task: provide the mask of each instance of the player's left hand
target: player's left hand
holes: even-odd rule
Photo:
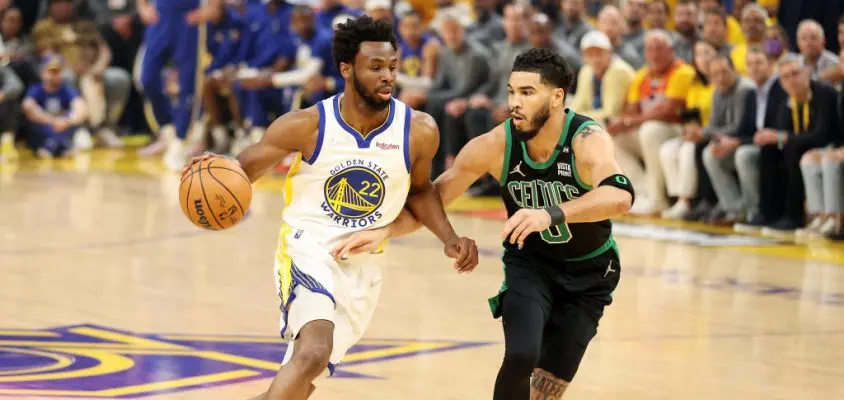
[[[460,273],[467,273],[473,271],[478,263],[478,250],[474,240],[464,237],[460,237],[445,244],[444,251],[447,257],[455,259],[454,268]]]
[[[521,209],[506,221],[502,234],[502,240],[508,240],[513,244],[518,244],[521,249],[525,240],[529,234],[547,229],[551,226],[551,216],[544,209]]]
[[[343,260],[352,255],[368,252],[370,253],[376,251],[389,237],[389,230],[385,227],[382,228],[360,231],[349,236],[340,242],[330,253],[336,260]]]

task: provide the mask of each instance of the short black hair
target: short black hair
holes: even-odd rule
[[[705,16],[709,16],[711,15],[719,17],[719,18],[726,26],[727,22],[727,16],[726,12],[722,9],[717,7],[711,7],[703,11]]]
[[[512,72],[527,72],[538,73],[543,84],[550,85],[568,91],[572,84],[574,79],[574,72],[560,55],[550,49],[544,48],[533,48],[524,52],[517,56],[514,62]]]
[[[333,60],[338,69],[341,63],[353,64],[355,57],[359,51],[361,42],[389,42],[395,50],[397,47],[397,41],[392,23],[380,20],[375,20],[366,15],[355,18],[350,18],[345,22],[338,25],[335,31],[332,46],[332,54]]]
[[[716,56],[709,62],[717,60],[725,60],[727,64],[731,70],[735,70],[735,66],[730,55],[724,52],[720,52],[716,54]]]

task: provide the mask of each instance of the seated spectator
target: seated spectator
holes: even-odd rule
[[[647,33],[645,43],[645,56],[647,60],[647,66],[637,71],[628,91],[625,107],[621,117],[609,120],[607,131],[614,137],[617,147],[617,160],[630,179],[637,191],[636,202],[630,212],[639,215],[653,215],[668,207],[665,191],[664,177],[660,161],[660,147],[666,141],[682,134],[679,115],[685,104],[685,97],[695,77],[694,69],[674,55],[670,37],[665,31],[653,30]],[[640,163],[644,162],[644,169]]]
[[[813,150],[804,154],[800,165],[805,185],[806,207],[811,222],[803,229],[797,230],[796,234],[803,236],[818,234],[830,238],[842,238],[842,226],[844,226],[844,147],[840,147],[834,150]]]
[[[810,222],[805,229],[796,230],[796,234],[803,236],[809,236],[819,234],[829,238],[844,239],[844,185],[844,147],[840,147],[836,150],[811,150],[804,155],[800,165],[805,187],[807,212]],[[844,94],[840,94],[838,99],[839,111],[839,125],[844,117]],[[844,145],[844,134],[835,131],[834,140],[836,145]],[[838,67],[844,76],[844,61]],[[844,60],[844,47],[840,52],[840,58]]]
[[[699,40],[698,27],[698,10],[696,0],[679,0],[675,7],[674,14],[674,28],[677,34],[674,39],[674,49],[678,57],[688,63],[692,63],[695,43]]]
[[[504,39],[505,35],[502,24],[501,17],[495,12],[498,5],[498,0],[473,0],[475,19],[473,24],[468,27],[467,32],[468,38],[473,41],[481,44],[489,51],[491,51],[493,44],[498,42]]]
[[[334,26],[339,23],[345,22],[349,18],[357,17],[363,14],[361,10],[352,8],[346,5],[340,0],[321,0],[321,5],[316,17],[319,29],[330,32],[334,31]]]
[[[668,21],[670,13],[670,7],[665,0],[653,0],[647,5],[646,24],[649,29],[659,29],[664,30],[669,33],[674,43],[676,43],[679,39],[679,35],[668,27]]]
[[[741,26],[743,34],[745,38],[745,42],[734,46],[730,54],[732,60],[738,72],[743,75],[747,74],[746,62],[748,49],[752,47],[759,47],[763,46],[765,39],[766,22],[768,18],[767,10],[755,4],[748,4],[741,12]]]
[[[726,43],[732,46],[738,45],[744,43],[745,39],[742,32],[741,25],[736,18],[731,15],[725,14],[724,0],[700,0],[700,10],[706,10],[718,9],[724,17],[725,23],[725,31]]]
[[[452,0],[437,0],[433,2],[436,6],[434,15],[428,25],[429,29],[434,32],[441,32],[443,21],[448,18],[451,19],[456,18],[465,30],[475,23],[474,14],[471,8],[471,2]]]
[[[625,102],[627,89],[635,74],[635,70],[620,58],[614,55],[611,43],[606,35],[599,31],[591,31],[585,35],[581,43],[582,51],[585,64],[578,74],[578,89],[574,95],[571,106],[575,111],[597,121],[603,125],[607,125],[607,121],[620,115]]]
[[[513,63],[518,55],[530,48],[527,38],[525,8],[517,3],[505,5],[503,23],[506,38],[493,46],[496,56],[492,61],[490,77],[484,85],[474,94],[469,98],[469,108],[464,119],[465,125],[456,127],[468,140],[488,131],[508,118],[510,114],[508,102],[508,82]],[[500,188],[498,180],[488,177],[483,179],[471,188],[470,193],[474,195],[492,195],[498,193]]]
[[[637,69],[643,66],[643,60],[639,52],[634,45],[625,41],[624,36],[626,23],[617,7],[609,5],[601,9],[597,19],[598,29],[605,34],[610,40],[616,54],[632,67]]]
[[[751,143],[756,133],[763,129],[777,128],[779,117],[778,113],[781,106],[787,99],[787,95],[780,83],[780,79],[774,72],[775,67],[763,49],[757,48],[750,48],[747,57],[747,62],[749,78],[754,82],[755,89],[746,96],[744,113],[739,128],[739,136],[743,138],[743,144],[740,149],[752,145],[757,148],[752,152],[756,154],[754,162],[735,162],[740,177],[745,176],[744,181],[756,183],[742,183],[740,189],[748,202],[746,219],[734,225],[734,229],[739,232],[754,232],[766,226],[769,222],[759,210],[760,204],[759,183],[760,165],[758,160],[759,146]]]
[[[262,7],[265,13],[249,15],[248,20],[253,26],[252,41],[254,50],[249,54],[244,67],[239,69],[235,89],[243,89],[244,103],[242,107],[249,129],[248,136],[236,142],[232,150],[236,153],[250,143],[257,143],[262,137],[271,120],[272,115],[280,115],[290,110],[293,100],[293,91],[273,87],[272,78],[275,73],[287,71],[293,68],[296,57],[296,46],[290,32],[290,22],[294,5],[280,0],[269,0]],[[257,23],[258,29],[253,28]]]
[[[707,222],[718,225],[731,226],[738,222],[745,220],[747,216],[758,211],[758,147],[751,145],[752,137],[751,132],[739,129],[742,117],[746,111],[746,99],[754,87],[752,81],[738,75],[729,56],[718,55],[710,62],[709,69],[713,85],[717,88],[713,100],[713,113],[708,126],[704,128],[703,134],[710,138],[710,143],[704,151],[703,156],[704,164],[718,199],[718,207],[707,217]],[[734,173],[738,173],[738,183],[734,177]],[[742,136],[745,132],[750,135]]]
[[[0,68],[0,117],[0,155],[0,162],[12,160],[18,158],[18,153],[15,147],[15,134],[18,129],[18,103],[21,95],[24,91],[25,87],[11,68],[6,65]]]
[[[234,88],[233,84],[237,69],[240,64],[246,61],[251,45],[252,33],[247,20],[234,9],[219,2],[208,7],[207,24],[207,47],[212,60],[205,70],[205,79],[202,92],[203,98],[203,105],[208,117],[208,123],[211,128],[211,137],[214,143],[214,152],[221,153],[228,151],[229,139],[228,129],[222,125],[223,121],[221,103],[226,105],[234,126],[236,138],[243,138],[245,134],[240,104],[241,93]]]
[[[711,8],[704,11],[703,39],[712,44],[719,53],[730,54],[735,46],[727,42],[727,33],[726,26],[727,16],[721,8]],[[736,59],[733,59],[734,66],[739,63]]]
[[[842,72],[842,68],[827,68],[818,75],[818,79],[834,83],[840,83],[844,78],[844,72]],[[839,20],[838,27],[838,42],[840,50],[844,50],[844,14],[842,14]]]
[[[567,42],[569,46],[575,49],[580,49],[582,38],[594,28],[586,20],[585,0],[561,0],[560,5],[562,12],[562,20],[558,25],[554,32],[556,39]]]
[[[803,226],[805,218],[804,205],[805,195],[799,162],[804,154],[811,149],[823,147],[831,143],[839,125],[836,103],[838,94],[831,86],[811,79],[809,69],[804,66],[799,55],[789,54],[777,62],[782,85],[789,97],[780,107],[777,114],[779,119],[776,129],[763,128],[754,135],[754,143],[760,146],[760,211],[771,224],[762,229],[763,235],[778,236],[792,236],[795,230]]]
[[[797,32],[797,46],[800,52],[801,59],[805,66],[809,69],[812,79],[819,79],[823,75],[828,74],[827,70],[838,70],[839,58],[833,53],[825,48],[826,43],[823,29],[821,25],[815,21],[811,20],[804,20],[799,24]]]
[[[392,10],[392,6],[390,0],[367,0],[364,4],[364,10],[365,14],[376,20],[383,20],[392,23],[396,20]]]
[[[710,43],[700,40],[694,45],[693,64],[695,71],[695,78],[685,98],[685,109],[681,115],[681,119],[684,125],[684,136],[668,140],[660,148],[661,163],[666,179],[666,188],[669,196],[678,198],[675,204],[660,215],[664,218],[698,220],[708,215],[717,200],[703,165],[703,152],[710,138],[703,136],[703,128],[709,125],[715,87],[709,81],[709,65],[718,53]],[[698,204],[692,209],[692,203],[697,195]]]
[[[36,67],[37,60],[33,43],[24,35],[22,15],[19,9],[15,8],[8,8],[0,14],[0,59],[2,63],[8,65],[26,86],[32,85],[38,81],[38,75]]]
[[[144,26],[136,11],[136,0],[86,0],[94,16],[103,38],[109,46],[113,53],[112,65],[128,70],[132,69],[138,52],[143,42]]]
[[[505,5],[503,23],[505,34],[505,39],[494,46],[496,56],[491,66],[491,74],[488,80],[469,100],[469,112],[474,113],[474,118],[467,117],[466,129],[471,132],[467,135],[474,137],[487,131],[507,119],[510,113],[507,100],[508,94],[508,82],[513,63],[518,55],[530,48],[526,37],[524,8],[517,4]],[[474,120],[473,124],[467,120]]]
[[[78,141],[75,137],[78,132],[83,131],[87,116],[85,103],[76,90],[63,81],[62,74],[64,66],[59,55],[46,55],[41,68],[41,76],[42,82],[28,89],[22,104],[22,108],[27,119],[30,123],[30,131],[35,135],[30,139],[30,143],[35,150],[37,156],[41,158],[49,158],[72,154],[77,147]]]
[[[445,45],[438,61],[438,72],[426,101],[426,111],[438,121],[444,132],[441,136],[442,146],[438,156],[444,156],[443,162],[434,168],[450,167],[452,161],[465,141],[465,136],[453,127],[462,126],[470,97],[477,92],[488,78],[490,68],[487,60],[491,58],[483,46],[476,42],[466,39],[465,30],[457,16],[442,15],[440,35]]]
[[[437,72],[437,63],[441,50],[441,45],[434,35],[425,32],[420,15],[414,12],[410,12],[403,15],[399,22],[399,69],[397,73],[397,83],[400,89],[399,99],[413,108],[420,109],[425,104],[426,92],[430,89]]]
[[[529,37],[528,38],[531,45],[535,48],[547,48],[552,50],[563,57],[568,64],[574,71],[578,71],[583,65],[583,61],[580,53],[569,45],[568,42],[556,40],[553,35],[553,27],[550,19],[545,14],[535,13],[528,22]]]
[[[790,42],[786,33],[781,25],[771,25],[766,28],[765,36],[764,49],[770,60],[775,64],[775,69],[778,60],[787,54],[790,47]]]
[[[626,29],[623,37],[623,41],[628,44],[639,54],[643,54],[644,44],[645,28],[644,24],[647,13],[648,4],[646,0],[626,0],[621,6],[621,11],[623,15]]]
[[[59,53],[66,63],[65,78],[73,85],[78,85],[87,104],[90,114],[90,122],[102,144],[111,147],[118,147],[122,145],[115,131],[130,94],[132,83],[131,77],[127,71],[117,68],[110,67],[112,56],[111,50],[99,34],[96,25],[91,21],[80,20],[76,18],[71,0],[49,0],[49,17],[37,23],[34,29],[35,48],[39,55],[51,52]],[[79,149],[83,150],[91,147],[93,143],[81,133],[78,138]]]

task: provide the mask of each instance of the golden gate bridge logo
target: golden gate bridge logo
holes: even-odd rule
[[[324,189],[326,201],[331,210],[337,215],[348,218],[363,218],[375,212],[384,200],[384,183],[380,176],[370,169],[359,167],[353,167],[342,171],[327,180]]]

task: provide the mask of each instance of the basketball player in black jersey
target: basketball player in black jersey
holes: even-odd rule
[[[493,316],[502,317],[505,337],[505,354],[495,385],[494,400],[559,399],[575,375],[587,345],[597,332],[598,323],[619,281],[620,262],[609,219],[628,211],[634,199],[633,188],[615,160],[613,140],[595,121],[564,108],[566,92],[572,83],[573,73],[560,56],[547,49],[531,49],[516,58],[508,84],[511,118],[489,132],[470,141],[459,153],[452,168],[434,182],[445,204],[455,200],[486,172],[498,179],[509,218],[503,229],[505,279],[499,294],[489,300]],[[401,217],[388,227],[358,234],[336,248],[335,256],[371,250],[389,238],[409,233],[421,226],[406,209]]]

